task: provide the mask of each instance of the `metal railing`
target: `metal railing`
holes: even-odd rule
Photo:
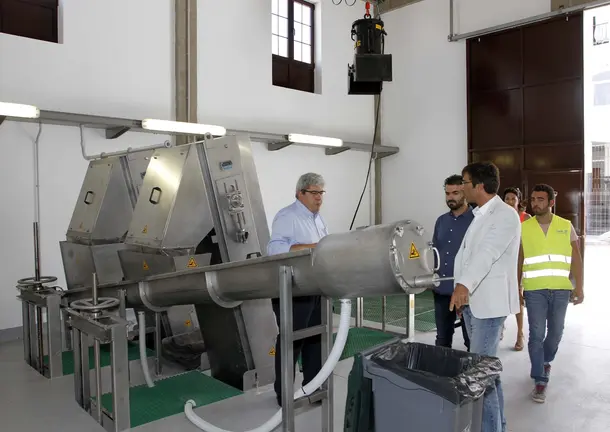
[[[354,327],[363,327],[411,337],[417,332],[430,332],[436,329],[434,313],[434,303],[432,291],[428,290],[423,293],[416,295],[402,295],[354,299],[352,303],[352,318],[354,322]],[[334,305],[336,315],[339,311],[340,305],[337,300]]]
[[[610,38],[608,36],[608,22],[598,23],[597,24],[594,18],[593,29],[593,46],[598,45],[605,44],[610,42]]]

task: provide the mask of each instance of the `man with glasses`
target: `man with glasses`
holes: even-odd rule
[[[273,220],[271,238],[267,248],[267,255],[275,255],[305,249],[314,248],[321,238],[328,235],[327,225],[319,212],[323,202],[325,181],[321,175],[313,173],[306,173],[301,176],[297,182],[295,194],[296,201],[279,211]],[[294,342],[294,365],[301,354],[303,368],[303,386],[310,382],[321,369],[321,336],[317,335]],[[321,324],[321,300],[320,296],[293,297],[293,327],[294,331]],[[281,350],[279,334],[276,343],[275,368],[275,380],[274,387],[279,405],[281,406]],[[275,298],[272,303],[278,327],[280,326],[280,314],[279,299]]]
[[[470,349],[472,353],[496,357],[502,328],[507,316],[519,312],[520,306],[517,272],[517,265],[521,235],[521,224],[518,214],[497,195],[500,181],[498,168],[492,162],[476,162],[466,166],[462,171],[465,198],[470,202],[474,202],[477,206],[473,211],[474,218],[465,235],[455,259],[455,287],[450,304],[450,309],[461,310],[470,338]],[[504,414],[504,400],[500,378],[484,394],[482,432],[506,432],[506,422]]]

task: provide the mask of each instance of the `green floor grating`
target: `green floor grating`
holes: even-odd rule
[[[396,335],[386,333],[376,330],[365,328],[350,328],[345,347],[340,360],[342,360],[353,356],[358,353],[396,337]]]
[[[62,354],[63,375],[70,375],[74,373],[74,362],[73,351],[64,351]],[[100,346],[100,356],[101,366],[105,367],[110,365],[110,344],[106,344]],[[139,359],[139,345],[136,343],[128,343],[128,360],[131,361]],[[93,347],[89,347],[89,368],[94,369]],[[154,355],[154,351],[147,349],[147,357]],[[44,363],[48,365],[48,356],[44,356]]]
[[[422,332],[434,331],[436,329],[434,312],[434,301],[432,291],[428,290],[415,296],[415,330]],[[407,320],[407,306],[408,296],[404,295],[386,296],[386,325],[406,328]],[[365,298],[363,301],[363,317],[365,321],[370,321],[376,323],[382,323],[382,297],[375,298]],[[352,302],[352,317],[355,318],[356,314],[356,303],[354,299]],[[334,304],[335,311],[338,315],[340,308],[340,303],[337,299]]]
[[[228,385],[197,371],[191,371],[180,375],[156,381],[154,388],[149,388],[144,384],[130,389],[130,412],[132,428],[183,412],[185,403],[192,398],[198,407],[216,402],[242,394],[242,392]],[[112,413],[112,393],[102,395],[102,404],[108,411]]]

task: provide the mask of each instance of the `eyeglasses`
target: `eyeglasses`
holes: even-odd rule
[[[322,196],[327,192],[325,191],[309,190],[303,189],[302,192],[305,193],[309,193],[315,196]]]

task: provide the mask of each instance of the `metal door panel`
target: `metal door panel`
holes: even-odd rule
[[[148,166],[144,180],[128,233],[126,243],[153,246],[159,246],[164,238],[168,222],[170,218],[183,173],[183,169],[188,153],[188,148],[173,148],[156,150]]]

